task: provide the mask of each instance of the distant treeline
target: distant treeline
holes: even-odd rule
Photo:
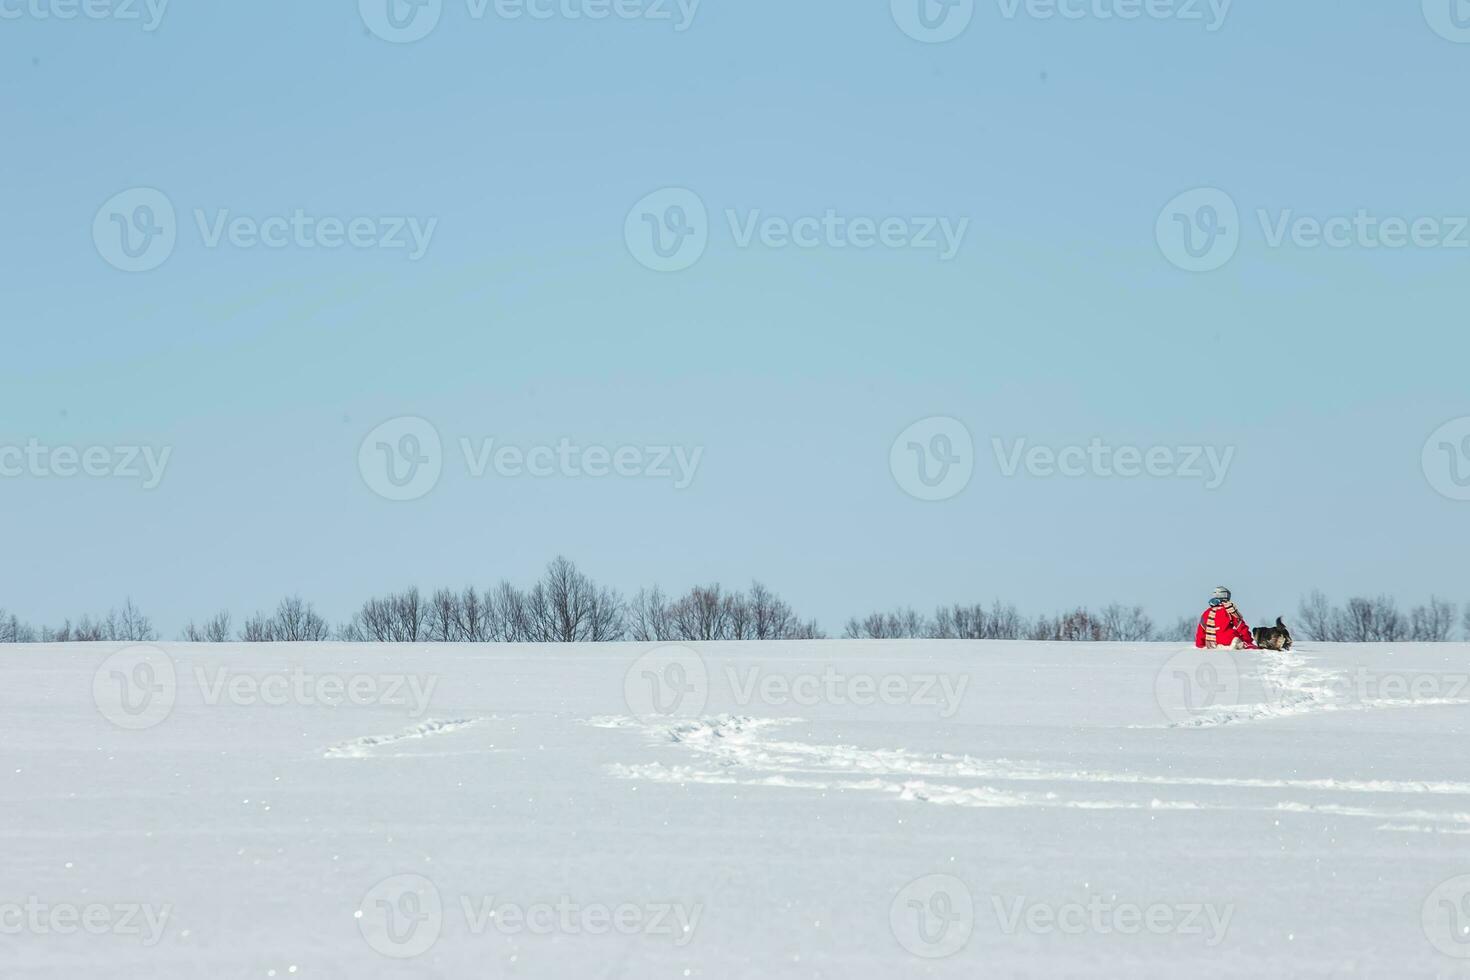
[[[656,588],[641,590],[630,599],[591,580],[570,561],[559,556],[529,588],[505,582],[483,591],[473,586],[422,593],[417,587],[369,599],[345,622],[333,627],[301,596],[286,597],[272,612],[256,612],[237,626],[228,610],[187,625],[179,639],[191,642],[571,642],[825,639],[816,621],[799,616],[787,602],[758,581],[742,592],[711,583],[672,597]],[[908,608],[848,619],[841,636],[856,639],[1016,639],[1062,641],[1187,642],[1194,639],[1197,618],[1191,615],[1160,629],[1139,606],[1109,605],[1095,612],[1083,607],[1057,615],[1023,616],[1014,605],[1000,602],[941,606],[930,616]],[[1456,604],[1437,598],[1404,613],[1391,597],[1353,598],[1339,608],[1318,591],[1301,601],[1296,620],[1287,622],[1298,638],[1334,642],[1442,642],[1454,639],[1459,611]],[[0,609],[0,643],[115,641],[146,642],[160,639],[150,620],[129,599],[121,608],[54,627],[33,628]],[[1469,607],[1462,624],[1470,634]],[[1263,616],[1257,626],[1274,622]]]

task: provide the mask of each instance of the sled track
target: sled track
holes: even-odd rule
[[[605,772],[617,778],[666,783],[756,786],[822,791],[828,790],[878,793],[902,802],[981,808],[1002,808],[1309,813],[1376,820],[1380,830],[1470,834],[1470,783],[1450,781],[1418,782],[1385,780],[1273,779],[1157,775],[1138,772],[1055,768],[1039,763],[822,744],[772,738],[775,730],[800,723],[800,719],[758,719],[728,715],[694,721],[643,725],[633,719],[598,718],[584,722],[600,728],[639,728],[647,738],[693,756],[689,761],[607,765]],[[1121,790],[1128,787],[1155,791],[1131,799],[1093,795],[1100,789]],[[1194,798],[1186,791],[1206,788],[1228,789],[1250,793],[1217,794],[1214,800]],[[1460,796],[1462,809],[1428,809],[1421,803]],[[1335,797],[1312,803],[1283,797],[1288,793]],[[1028,788],[1028,784],[1049,784],[1044,788]]]
[[[1225,725],[1285,719],[1324,713],[1347,712],[1453,705],[1470,705],[1470,697],[1395,698],[1354,696],[1352,680],[1346,672],[1309,666],[1303,657],[1291,651],[1259,651],[1258,668],[1243,679],[1259,682],[1266,698],[1259,702],[1214,706],[1187,720],[1160,725],[1138,725],[1134,728],[1209,728]]]
[[[454,733],[495,719],[491,717],[450,720],[431,719],[397,733],[369,735],[333,744],[324,750],[323,757],[335,759],[351,758],[392,757],[404,754],[385,751],[390,747],[406,740],[420,740]]]

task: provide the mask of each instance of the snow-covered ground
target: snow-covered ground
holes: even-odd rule
[[[0,649],[0,976],[64,978],[831,977],[1470,976],[1470,820],[1470,645],[1299,646],[1294,654],[1203,653],[1172,644],[837,642],[545,647],[89,645]]]

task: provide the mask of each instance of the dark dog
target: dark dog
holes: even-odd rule
[[[1293,644],[1292,637],[1282,618],[1278,616],[1275,627],[1257,627],[1252,629],[1255,645],[1263,650],[1272,650],[1277,651],[1290,650]]]

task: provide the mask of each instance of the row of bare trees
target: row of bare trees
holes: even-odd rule
[[[757,581],[746,591],[726,590],[719,584],[698,586],[672,597],[656,587],[625,600],[617,591],[595,583],[566,558],[557,557],[527,589],[505,581],[489,589],[440,589],[426,596],[416,588],[369,599],[348,621],[335,629],[301,596],[285,597],[272,612],[257,612],[235,629],[230,612],[222,611],[200,624],[189,622],[181,638],[191,642],[514,642],[686,641],[816,639],[825,636],[815,621],[801,618],[785,600]],[[1025,617],[1012,605],[996,601],[988,607],[978,603],[941,606],[928,616],[908,607],[848,620],[843,636],[858,639],[1016,639],[1069,641],[1192,641],[1197,620],[1187,616],[1160,630],[1141,607],[1113,603],[1096,612],[1083,608],[1052,616]],[[1457,604],[1437,597],[1404,613],[1390,596],[1354,597],[1338,607],[1319,591],[1303,599],[1292,627],[1300,638],[1332,642],[1442,642],[1454,639],[1458,624],[1470,635],[1470,605],[1461,620]],[[0,608],[0,643],[112,641],[143,642],[159,639],[150,621],[130,600],[98,617],[84,616],[55,628],[34,629]]]
[[[659,589],[641,590],[629,606],[626,621],[627,639],[644,641],[759,640],[818,639],[824,636],[814,620],[802,620],[784,600],[759,582],[754,582],[748,592],[726,592],[720,585],[696,586],[685,595],[670,599]]]
[[[59,627],[34,628],[22,622],[14,615],[0,609],[0,643],[96,642],[100,641],[143,642],[154,641],[159,638],[149,618],[138,609],[130,598],[121,607],[112,609],[100,616],[83,615],[74,623],[69,618]]]
[[[1152,621],[1140,607],[1113,604],[1096,613],[1083,608],[1053,616],[1023,617],[1014,606],[997,601],[988,608],[980,604],[941,606],[929,617],[910,608],[876,613],[847,621],[844,637],[856,639],[1015,639],[1073,641],[1120,641],[1141,642],[1160,638]]]
[[[1455,631],[1458,611],[1457,603],[1432,596],[1427,604],[1416,606],[1406,613],[1400,611],[1395,600],[1387,596],[1349,598],[1344,606],[1335,606],[1321,591],[1315,591],[1301,602],[1298,615],[1300,631],[1309,639],[1333,642],[1444,642],[1452,639]],[[1463,621],[1466,632],[1470,635],[1470,607],[1466,607]]]
[[[525,590],[505,581],[483,593],[471,585],[460,590],[440,589],[425,598],[417,588],[368,600],[340,631],[342,640],[353,642],[603,642],[623,639],[626,631],[623,599],[619,594],[592,581],[569,560],[559,557],[548,565],[541,578]]]

